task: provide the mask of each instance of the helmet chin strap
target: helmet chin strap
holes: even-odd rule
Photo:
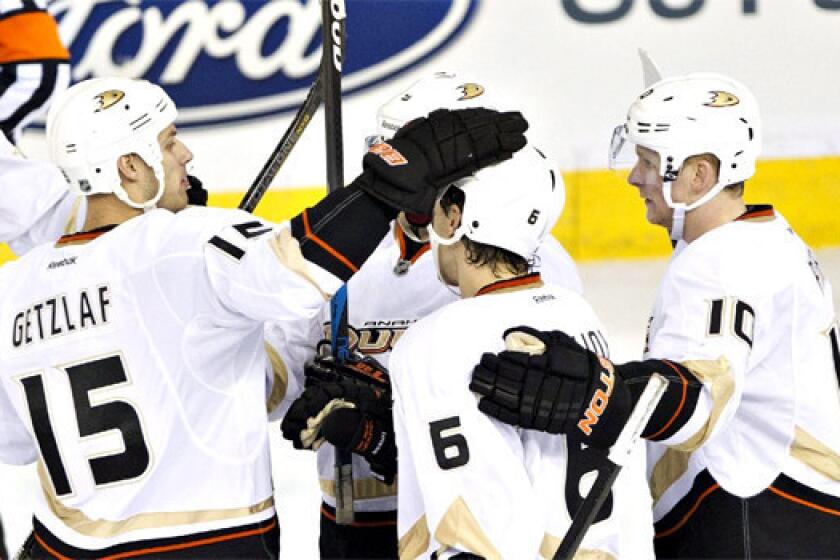
[[[458,242],[462,236],[460,227],[455,231],[451,238],[445,239],[438,235],[430,223],[427,230],[428,230],[429,241],[435,267],[437,279],[451,292],[459,297],[461,296],[459,287],[449,285],[442,277],[440,266],[440,262],[439,249],[441,245],[450,246]]]
[[[139,203],[131,200],[128,194],[121,184],[113,190],[118,199],[130,207],[148,212],[156,208],[165,191],[165,179],[160,156],[159,151],[150,146],[150,154],[146,158],[144,153],[140,155],[144,162],[150,159],[153,163],[150,164],[158,184],[157,191],[153,197],[143,202]]]
[[[687,213],[700,207],[709,201],[722,191],[725,186],[719,181],[709,189],[709,191],[700,198],[691,204],[679,203],[674,202],[672,198],[672,186],[674,181],[663,181],[663,195],[667,205],[673,210],[672,223],[670,230],[670,238],[675,242],[682,240],[684,235],[685,218]]]

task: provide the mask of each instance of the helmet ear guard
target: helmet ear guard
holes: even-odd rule
[[[175,121],[177,113],[174,103],[160,87],[144,80],[110,77],[87,80],[73,86],[64,92],[51,107],[47,120],[47,141],[51,159],[62,169],[71,191],[78,195],[113,194],[130,207],[147,210],[154,207],[166,190],[158,134]],[[151,167],[158,182],[157,194],[149,200],[139,203],[132,201],[122,185],[117,167],[117,158],[132,153],[137,154]]]

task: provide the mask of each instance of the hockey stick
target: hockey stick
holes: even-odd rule
[[[320,71],[305,99],[288,128],[241,201],[238,208],[249,212],[253,212],[281,167],[309,124],[321,103],[323,95]]]
[[[595,482],[575,514],[570,527],[553,557],[553,560],[572,560],[581,542],[599,510],[608,496],[619,473],[628,460],[645,427],[667,387],[668,381],[660,374],[653,374],[645,387],[628,420],[608,454],[609,466],[599,471]]]
[[[324,101],[327,168],[327,185],[330,192],[343,188],[343,146],[341,112],[341,76],[343,57],[346,48],[345,39],[345,24],[346,14],[344,0],[322,0],[322,44],[321,75]],[[352,523],[354,519],[352,452],[335,449],[336,509],[336,522],[343,525]],[[344,361],[349,353],[348,302],[346,283],[333,297],[330,304],[331,324],[331,347],[337,363]]]

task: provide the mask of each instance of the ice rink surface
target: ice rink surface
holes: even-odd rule
[[[647,321],[658,283],[667,264],[667,260],[604,262],[584,264],[579,267],[585,290],[586,299],[591,303],[608,329],[612,358],[618,362],[639,358],[642,351]],[[271,427],[277,505],[281,528],[281,557],[289,559],[314,559],[318,557],[317,546],[320,495],[316,476],[315,453],[294,451],[280,436],[279,426],[275,424]],[[11,467],[0,465],[0,513],[6,532],[6,541],[11,551],[16,550],[31,529],[31,503],[35,492],[40,491],[36,485],[34,467]],[[835,288],[834,294],[835,310],[840,309],[838,294],[840,287],[840,248],[816,251],[823,271]],[[643,538],[649,529],[641,524],[638,537]],[[647,499],[646,494],[640,489],[640,499]]]

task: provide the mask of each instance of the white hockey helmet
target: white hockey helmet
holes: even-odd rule
[[[513,155],[512,159],[480,170],[473,175],[454,184],[464,192],[465,200],[460,225],[451,238],[443,239],[429,226],[429,235],[436,253],[436,245],[452,245],[464,237],[476,242],[505,249],[528,260],[533,258],[540,244],[549,233],[562,212],[565,200],[565,192],[563,180],[552,161],[541,150],[529,145]]]
[[[404,91],[383,105],[377,113],[377,135],[368,138],[368,145],[391,138],[399,128],[411,120],[425,116],[436,109],[448,109],[452,110],[479,107],[496,108],[495,102],[488,93],[484,84],[449,72],[437,72],[418,81]]]
[[[124,203],[134,208],[149,209],[154,207],[165,190],[162,156],[158,139],[160,132],[173,123],[177,115],[175,104],[162,88],[147,81],[117,77],[89,79],[70,87],[53,103],[47,117],[47,141],[51,159],[60,167],[68,181],[71,191],[79,195],[114,194]],[[116,161],[120,156],[132,153],[139,155],[153,170],[158,182],[158,192],[149,200],[139,204],[131,200],[121,184]]]
[[[755,163],[760,151],[761,127],[758,105],[752,93],[740,82],[722,75],[709,73],[696,73],[683,76],[664,79],[652,85],[630,106],[625,123],[615,128],[610,154],[610,167],[615,168],[622,159],[629,160],[635,159],[635,154],[626,155],[639,145],[657,152],[660,157],[660,174],[663,179],[665,200],[670,207],[682,214],[706,203],[727,186],[744,181],[755,173]],[[671,185],[687,158],[705,153],[712,154],[720,161],[718,181],[706,195],[689,205],[674,202],[671,195]]]

